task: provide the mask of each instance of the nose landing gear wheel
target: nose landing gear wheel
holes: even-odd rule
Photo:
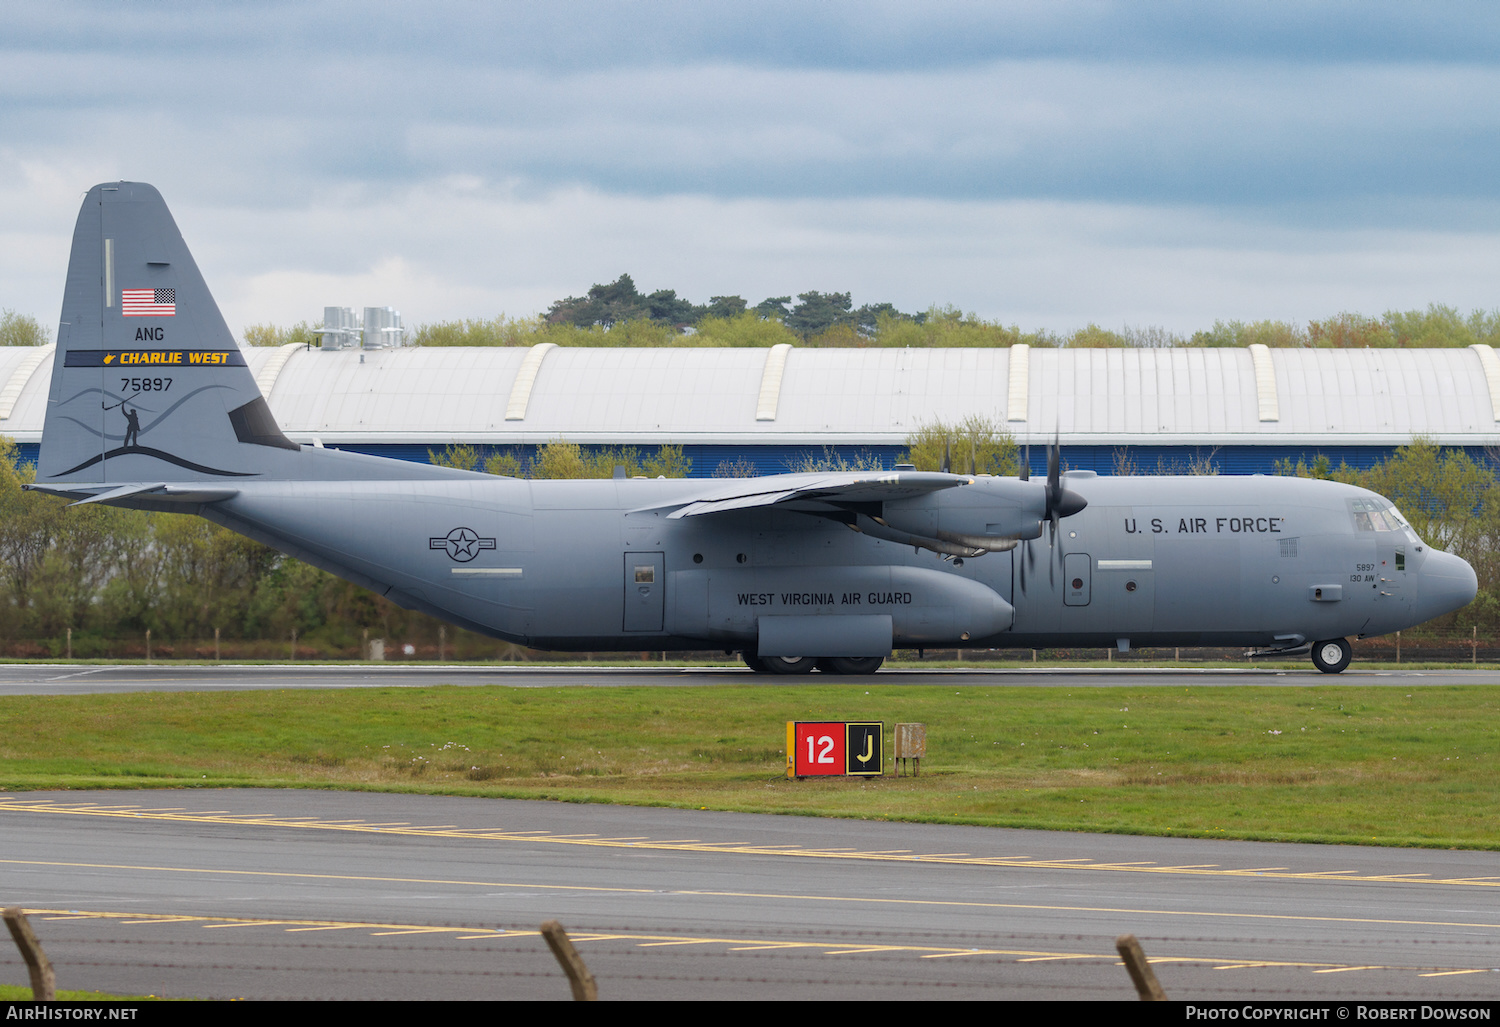
[[[817,660],[817,668],[824,673],[846,675],[866,675],[875,673],[883,663],[883,657],[872,657],[868,658],[821,658]]]
[[[1347,639],[1339,638],[1315,643],[1311,650],[1312,662],[1319,671],[1329,674],[1341,673],[1349,664],[1352,656],[1352,648]]]

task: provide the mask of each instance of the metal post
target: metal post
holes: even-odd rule
[[[445,662],[446,658],[446,629],[445,625],[439,625],[439,655],[438,653],[439,662]]]
[[[22,910],[18,907],[11,907],[3,910],[2,916],[28,968],[34,1001],[55,1001],[55,975],[52,967]]]
[[[220,628],[216,626],[214,630],[215,644],[215,660],[220,661]]]
[[[1396,633],[1396,663],[1400,665],[1401,659],[1401,633],[1398,629]]]
[[[68,659],[72,660],[72,631],[71,627],[67,627],[67,645],[66,654]]]
[[[1167,1001],[1165,994],[1153,972],[1136,937],[1132,933],[1117,937],[1116,947],[1137,990],[1140,1001]]]
[[[149,663],[151,659],[151,632],[148,628],[145,633],[146,656],[145,659]]]
[[[293,663],[296,659],[296,643],[297,633],[295,627],[291,631],[291,639],[290,658]]]
[[[568,978],[575,1001],[598,1001],[596,982],[568,937],[562,925],[557,920],[550,920],[540,925],[540,931]]]

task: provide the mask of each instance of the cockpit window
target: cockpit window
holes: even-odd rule
[[[1354,524],[1357,531],[1404,531],[1408,529],[1407,523],[1390,501],[1379,497],[1356,498],[1349,501]]]

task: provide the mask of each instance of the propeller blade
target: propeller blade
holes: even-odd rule
[[[951,473],[951,448],[949,439],[945,436],[945,442],[944,455],[941,470],[943,474]]]
[[[1020,471],[1020,481],[1029,481],[1030,475],[1030,444],[1028,439],[1024,451],[1024,457]]]
[[[1049,573],[1049,583],[1055,588],[1055,564],[1061,560],[1061,550],[1056,544],[1059,519],[1055,511],[1050,514],[1049,523],[1050,527],[1048,563]],[[1059,561],[1053,561],[1054,552],[1058,555]]]

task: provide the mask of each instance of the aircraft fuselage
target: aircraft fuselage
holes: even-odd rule
[[[850,530],[848,524],[813,513],[766,509],[673,520],[669,511],[703,487],[689,480],[530,481],[514,479],[432,481],[244,482],[235,498],[203,507],[204,515],[416,607],[499,638],[552,650],[754,648],[763,622],[835,627],[827,618],[890,617],[892,645],[998,647],[1224,645],[1277,648],[1341,636],[1382,634],[1415,624],[1460,599],[1473,574],[1461,560],[1433,551],[1409,530],[1365,530],[1351,504],[1380,498],[1351,486],[1284,477],[1102,478],[1070,473],[1066,486],[1087,500],[1087,508],[1063,520],[1051,545],[1046,533],[1014,550],[954,559]]]

